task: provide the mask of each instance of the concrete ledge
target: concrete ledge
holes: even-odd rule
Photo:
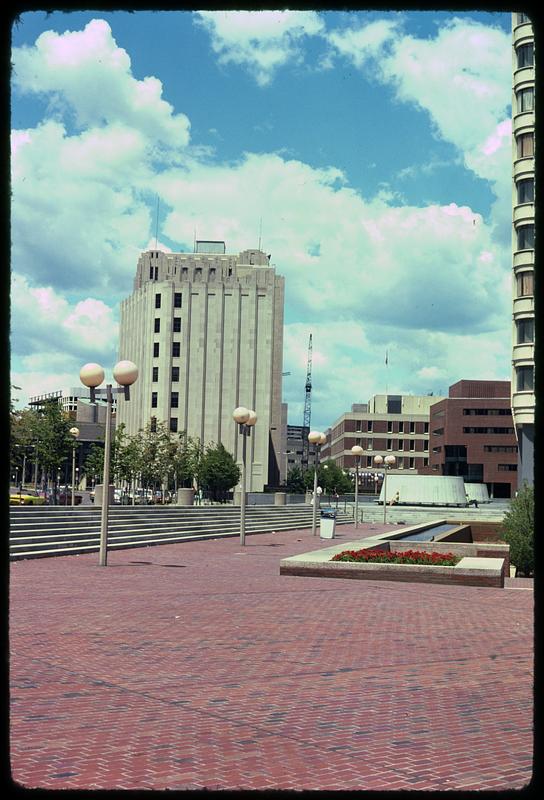
[[[335,554],[347,550],[372,546],[369,539],[345,543],[289,557],[280,561],[280,575],[289,575],[370,580],[380,580],[435,583],[443,583],[457,585],[504,587],[504,559],[469,556],[462,557],[456,566],[441,566],[346,562],[335,562],[330,560]]]

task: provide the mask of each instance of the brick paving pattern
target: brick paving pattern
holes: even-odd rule
[[[371,790],[518,789],[528,784],[532,774],[533,740],[533,594],[530,581],[507,580],[506,589],[279,576],[279,559],[330,544],[305,530],[248,536],[242,549],[237,539],[202,541],[110,553],[107,568],[98,567],[96,554],[16,562],[11,565],[10,589],[11,757],[12,779],[22,786],[52,789],[226,789]],[[341,526],[338,541],[355,539],[354,528]],[[386,529],[378,525],[364,525],[357,534],[370,535]]]

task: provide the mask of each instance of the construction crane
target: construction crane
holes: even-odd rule
[[[309,339],[307,365],[307,371],[305,387],[305,399],[302,432],[302,456],[301,465],[303,473],[308,469],[309,447],[308,435],[310,431],[311,411],[311,393],[312,387],[311,378],[312,356],[312,334],[310,334]]]

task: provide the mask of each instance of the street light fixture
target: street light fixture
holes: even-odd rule
[[[89,363],[83,366],[80,371],[80,379],[83,384],[90,388],[90,399],[93,404],[97,395],[106,397],[106,417],[104,451],[103,490],[101,513],[100,543],[99,554],[99,566],[107,566],[107,535],[110,497],[109,492],[110,459],[111,441],[111,422],[113,398],[113,394],[123,393],[126,401],[130,399],[129,387],[138,379],[138,367],[132,362],[124,359],[116,364],[113,370],[114,379],[120,385],[117,389],[108,383],[104,389],[97,388],[104,380],[105,375],[102,367],[95,363]]]
[[[380,468],[383,464],[384,472],[384,485],[383,483],[384,498],[383,502],[384,506],[384,514],[383,521],[386,525],[387,505],[387,471],[395,465],[397,459],[392,455],[388,455],[384,458],[380,455],[376,455],[373,460],[375,465]]]
[[[254,411],[245,407],[237,407],[233,412],[233,418],[239,427],[239,433],[243,436],[242,459],[241,492],[240,534],[240,545],[245,546],[245,523],[246,501],[246,445],[247,439],[250,435],[251,429],[257,422],[257,415]]]
[[[318,462],[321,445],[326,444],[326,435],[320,431],[311,431],[308,435],[308,442],[315,445],[315,461],[314,480],[313,503],[312,526],[312,535],[316,536],[317,510],[317,500],[318,496],[317,477]]]
[[[358,495],[359,475],[359,471],[360,457],[364,452],[363,448],[359,445],[355,445],[350,449],[355,457],[355,523],[355,527],[357,530],[359,521],[358,508]]]
[[[77,439],[80,433],[79,429],[75,426],[70,428],[69,432],[74,438],[72,449],[72,481],[71,504],[73,508],[75,505],[75,456]]]

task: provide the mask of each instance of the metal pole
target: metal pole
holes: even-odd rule
[[[316,536],[317,516],[317,476],[318,460],[319,444],[315,444],[315,459],[314,480],[313,503],[312,526],[312,535]]]
[[[23,464],[22,481],[21,488],[23,489],[25,488],[25,484],[26,464],[26,450],[23,450]]]
[[[112,384],[106,385],[106,408],[104,462],[103,477],[103,490],[101,514],[100,544],[99,559],[99,566],[107,566],[107,536],[108,530],[109,496],[110,464],[111,434]]]
[[[74,442],[72,457],[72,482],[71,503],[72,507],[76,506],[75,505],[75,444]]]
[[[241,494],[240,532],[240,545],[245,546],[245,522],[246,500],[246,442],[247,438],[246,427],[243,423],[240,426],[240,431],[243,437],[242,458]]]
[[[34,476],[34,486],[35,490],[37,490],[38,484],[38,453],[37,446],[35,446],[35,455]]]
[[[356,465],[355,488],[355,528],[358,529],[358,488],[359,466],[359,458],[360,457],[356,456]]]
[[[383,521],[385,525],[386,523],[387,505],[387,483],[386,485],[387,477],[387,468],[385,464],[384,465],[384,482],[383,486],[384,490],[384,517]]]

